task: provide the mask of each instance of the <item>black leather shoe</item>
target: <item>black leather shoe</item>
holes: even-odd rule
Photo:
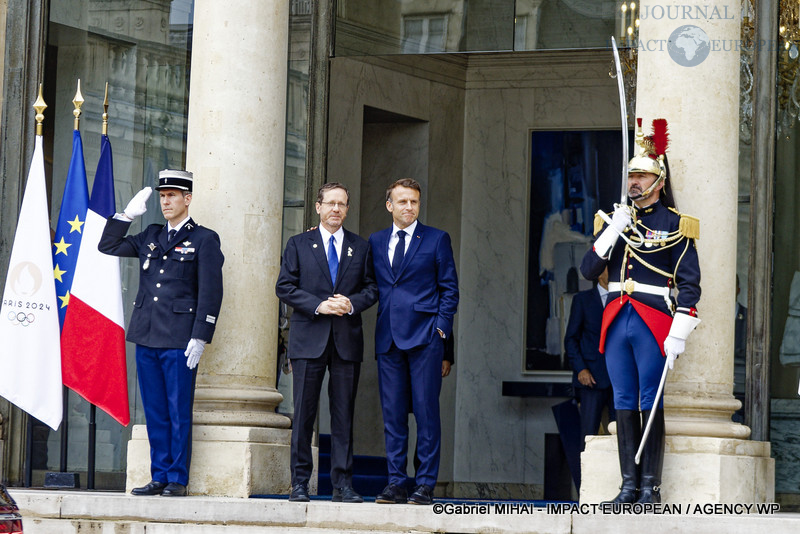
[[[292,489],[289,497],[289,501],[294,502],[306,502],[310,501],[307,486],[304,484],[297,484],[292,487]]]
[[[332,502],[357,503],[363,503],[363,498],[350,486],[345,486],[341,488],[334,488],[332,496]]]
[[[181,497],[187,495],[187,489],[184,485],[174,482],[170,482],[165,486],[161,495],[164,497]]]
[[[381,504],[403,504],[407,502],[407,493],[405,489],[393,484],[389,484],[381,493],[376,496],[375,502]]]
[[[142,487],[134,488],[131,492],[132,495],[141,496],[148,496],[161,495],[163,491],[167,484],[160,482],[155,481],[151,481],[146,485]]]
[[[433,501],[433,491],[431,487],[426,485],[419,485],[408,499],[408,503],[419,505],[431,505]]]

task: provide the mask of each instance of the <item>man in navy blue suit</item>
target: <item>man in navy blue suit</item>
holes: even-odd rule
[[[609,421],[616,419],[613,403],[613,392],[606,365],[605,358],[599,351],[599,344],[603,313],[608,293],[608,273],[605,269],[598,278],[596,287],[575,294],[572,301],[569,319],[564,341],[565,350],[573,370],[573,384],[580,406],[581,432],[581,452],[584,448],[585,436],[597,434],[604,407],[608,407]]]
[[[418,223],[421,189],[419,183],[409,177],[394,182],[386,191],[386,207],[394,219],[391,227],[371,235],[369,241],[379,293],[379,302],[375,345],[390,484],[376,497],[376,502],[389,504],[410,502],[425,505],[431,504],[439,468],[441,433],[439,398],[442,381],[445,339],[451,334],[459,297],[457,276],[450,237],[446,232]],[[412,407],[417,425],[417,449],[421,465],[416,473],[412,495],[407,495],[408,413],[409,402]]]
[[[332,501],[337,502],[363,503],[362,498],[352,487],[353,443],[353,413],[363,352],[363,340],[361,312],[373,305],[378,297],[366,240],[341,227],[349,209],[349,192],[341,183],[327,183],[318,190],[316,210],[320,217],[318,229],[295,235],[287,242],[276,287],[276,294],[280,300],[293,308],[289,339],[288,356],[292,364],[294,413],[291,443],[291,465],[292,487],[289,501],[308,502],[308,484],[313,466],[311,442],[323,379],[328,368],[331,421],[331,481],[334,487]]]
[[[127,340],[136,344],[136,365],[151,452],[151,483],[132,490],[133,495],[186,496],[191,456],[192,410],[197,366],[206,344],[212,341],[223,295],[222,267],[224,260],[217,233],[194,222],[188,212],[192,196],[193,174],[183,170],[162,170],[159,174],[160,207],[168,224],[153,224],[137,235],[127,236],[131,221],[145,212],[152,189],[148,186],[135,195],[123,212],[109,217],[97,250],[110,255],[139,258],[140,283],[127,333]]]

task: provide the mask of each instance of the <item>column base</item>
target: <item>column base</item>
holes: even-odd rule
[[[244,498],[259,494],[289,494],[291,487],[290,456],[290,442],[291,430],[283,429],[236,426],[195,425],[193,429],[192,454],[188,491],[192,495],[222,496]],[[135,425],[128,445],[126,493],[136,487],[143,486],[151,480],[150,467],[150,449],[145,425]],[[315,494],[317,490],[318,448],[313,446],[314,467],[309,486],[310,493]]]
[[[752,503],[773,502],[775,495],[775,461],[770,456],[770,442],[764,442],[725,438],[686,436],[667,436],[661,489],[662,503],[702,504],[711,503]],[[581,455],[581,466],[582,478],[580,492],[580,503],[597,503],[613,499],[618,494],[621,481],[618,458],[616,436],[587,436],[585,450]]]

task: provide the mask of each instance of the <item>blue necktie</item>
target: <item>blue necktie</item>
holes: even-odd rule
[[[328,253],[328,263],[332,282],[335,286],[338,271],[339,261],[338,257],[336,253],[335,242],[335,237],[332,235],[329,242]]]
[[[168,243],[172,241],[172,240],[175,236],[177,232],[176,230],[172,229],[168,231]]]
[[[398,241],[395,247],[392,264],[392,269],[395,276],[398,274],[403,261],[405,249],[405,242],[404,240],[406,233],[404,230],[397,231]]]

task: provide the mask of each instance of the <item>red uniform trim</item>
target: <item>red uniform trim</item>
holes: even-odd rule
[[[672,321],[672,317],[642,303],[630,298],[626,293],[619,297],[614,297],[612,301],[608,303],[604,310],[600,336],[599,351],[605,354],[605,344],[606,334],[608,329],[619,312],[626,303],[630,302],[652,333],[660,349],[663,357],[665,355],[663,345],[665,340],[669,333]]]

